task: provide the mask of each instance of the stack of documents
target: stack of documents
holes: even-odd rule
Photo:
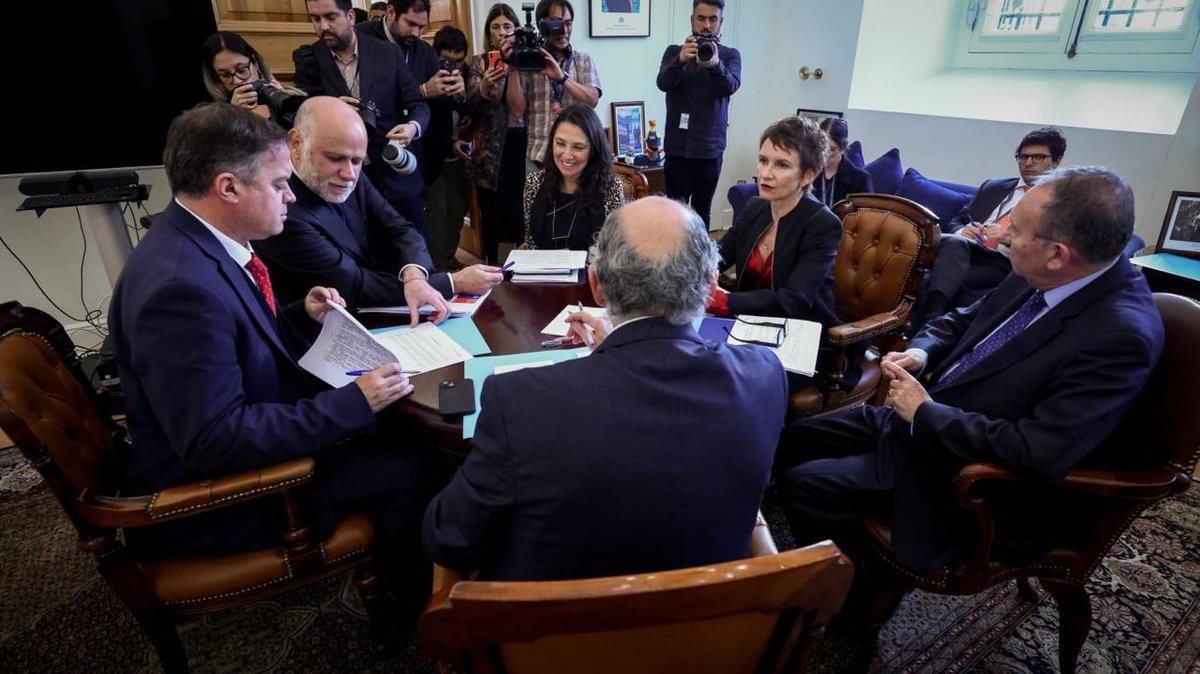
[[[513,250],[507,259],[507,263],[512,263],[512,279],[513,283],[575,283],[577,279],[577,272],[586,266],[587,252],[567,250]]]
[[[326,303],[332,309],[325,314],[321,332],[312,346],[299,360],[300,366],[336,389],[351,382],[358,376],[350,372],[373,369],[386,363],[398,362],[405,371],[412,373],[424,372],[471,359],[472,355],[432,323],[423,323],[412,330],[396,330],[374,336],[342,307],[331,302]]]
[[[740,315],[735,320],[726,343],[733,345],[756,344],[770,348],[780,360],[785,370],[811,377],[815,372],[817,356],[823,329],[820,323],[805,320],[745,315]]]
[[[462,293],[456,294],[450,301],[450,316],[472,316],[484,302],[490,293],[490,289],[485,294],[477,295]],[[401,315],[410,315],[410,308],[406,305],[400,306],[367,307],[359,309],[359,313],[375,313]],[[433,314],[433,306],[426,304],[419,307],[419,314],[424,315]]]

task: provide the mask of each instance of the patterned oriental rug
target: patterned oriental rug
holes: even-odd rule
[[[8,672],[156,672],[162,670],[148,641],[93,568],[90,558],[76,549],[76,536],[53,497],[16,450],[0,450],[0,661]],[[1080,658],[1079,672],[1164,673],[1200,672],[1200,496],[1193,491],[1153,507],[1121,538],[1097,571],[1090,586],[1094,614],[1093,627]],[[407,635],[397,653],[384,661],[370,654],[366,617],[346,574],[281,598],[186,621],[179,629],[194,672],[436,672],[436,665],[420,654],[413,634]],[[1045,593],[1033,604],[1020,600],[1012,583],[972,597],[945,597],[916,592],[907,596],[880,636],[869,672],[999,672],[1029,674],[1057,671],[1057,607]],[[838,672],[864,644],[851,634],[822,640],[809,667],[812,672]],[[778,508],[768,501],[764,508],[781,550],[792,546]]]

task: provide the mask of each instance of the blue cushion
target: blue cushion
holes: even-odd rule
[[[898,148],[892,148],[888,152],[869,163],[864,168],[871,175],[873,190],[877,193],[894,194],[903,176],[903,171]]]
[[[933,182],[940,186],[960,193],[969,195],[973,197],[978,191],[978,185],[971,185],[953,182],[951,181],[933,180]]]
[[[751,196],[758,196],[758,186],[756,182],[747,182],[732,185],[728,191],[727,196],[735,219]]]
[[[915,169],[909,168],[904,174],[894,194],[898,196],[912,200],[930,209],[943,221],[949,220],[971,201],[971,195],[964,194],[946,188],[925,177]]]
[[[847,147],[843,154],[843,158],[850,161],[851,163],[859,168],[864,168],[865,164],[861,145],[859,141],[852,141]]]

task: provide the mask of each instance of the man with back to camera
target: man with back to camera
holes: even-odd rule
[[[1118,424],[1154,369],[1163,348],[1163,326],[1144,278],[1122,253],[1134,227],[1133,191],[1123,178],[1102,167],[1072,167],[1043,174],[1018,203],[1002,236],[1010,247],[1013,272],[985,300],[931,321],[911,342],[909,350],[884,355],[882,366],[890,382],[887,406],[869,406],[791,425],[782,435],[776,469],[797,544],[848,533],[844,528],[879,507],[892,506],[892,549],[901,562],[926,570],[947,563],[973,538],[972,517],[954,503],[950,480],[968,462],[990,461],[1045,483],[1054,483],[1092,452]],[[1070,529],[1069,511],[1031,483],[1005,511],[1014,517],[997,522],[995,551],[1001,560],[1029,560],[1045,552]]]
[[[709,40],[718,39],[723,21],[724,0],[694,0],[691,18],[692,34],[680,45],[669,45],[664,52],[657,80],[658,89],[666,93],[665,158],[664,176],[667,196],[690,204],[709,226],[713,197],[719,180],[727,138],[729,98],[740,88],[741,60],[738,50]],[[700,58],[701,48],[709,58]]]
[[[294,173],[289,181],[297,200],[288,206],[288,218],[281,233],[259,243],[260,251],[272,270],[272,278],[281,297],[293,297],[312,285],[337,286],[350,307],[409,305],[414,325],[421,305],[433,306],[434,320],[440,322],[450,310],[446,300],[456,292],[482,294],[504,278],[497,267],[475,265],[451,274],[440,272],[430,274],[431,260],[422,237],[387,203],[361,171],[368,145],[366,128],[355,109],[335,97],[310,97],[300,107],[288,138]]]
[[[913,315],[914,330],[948,310],[969,305],[997,286],[1012,270],[1008,257],[1008,247],[1002,244],[1002,235],[1010,220],[1013,210],[1038,177],[1058,167],[1065,155],[1066,141],[1060,130],[1054,127],[1043,127],[1028,133],[1020,142],[1014,154],[1021,177],[990,179],[982,184],[972,201],[950,220],[942,224],[943,231],[957,235],[953,237],[942,237],[929,277]]]
[[[397,170],[383,160],[384,150],[391,140],[410,148],[429,125],[430,113],[398,47],[372,38],[359,39],[378,22],[366,22],[357,28],[353,23],[350,0],[305,0],[310,20],[319,38],[317,42],[293,50],[297,87],[310,95],[326,95],[373,102],[377,108],[376,130],[370,134],[366,170],[379,193],[427,239],[424,210],[424,181],[416,166],[405,163],[410,157],[400,152],[395,162],[404,170]]]
[[[562,579],[645,572],[720,562],[746,557],[787,403],[787,381],[778,359],[764,348],[703,341],[692,327],[716,281],[717,252],[698,216],[685,206],[661,197],[646,197],[612,212],[592,248],[588,279],[595,297],[610,310],[611,326],[583,312],[571,317],[595,328],[594,352],[585,358],[490,377],[484,382],[473,448],[452,482],[431,504],[425,515],[424,544],[434,561],[457,572],[479,570],[481,577],[496,579]]]
[[[506,94],[510,113],[517,117],[524,117],[528,133],[528,141],[526,154],[527,172],[541,168],[550,140],[550,129],[561,108],[573,100],[595,108],[602,94],[598,72],[591,56],[572,47],[571,42],[575,14],[570,0],[539,0],[534,13],[537,24],[548,18],[556,26],[561,25],[561,33],[547,38],[541,52],[545,61],[545,68],[536,72],[521,71],[514,87],[510,87]],[[503,42],[501,50],[506,60],[511,58],[515,38],[509,37]]]
[[[215,102],[182,113],[169,128],[163,162],[175,198],[129,257],[115,288],[108,319],[125,396],[131,444],[124,476],[125,493],[141,494],[306,456],[316,459],[313,481],[296,492],[312,526],[325,535],[340,516],[368,509],[377,524],[376,548],[394,578],[423,573],[428,564],[413,554],[429,478],[428,463],[419,451],[382,441],[375,414],[414,389],[396,363],[382,365],[334,391],[316,382],[296,364],[328,310],[326,300],[343,303],[335,288],[315,287],[301,301],[286,306],[274,296],[267,271],[251,244],[280,232],[292,195],[288,185],[291,169],[284,130],[246,109]],[[142,543],[159,553],[195,554],[230,553],[281,545],[285,515],[281,499],[266,498],[127,533],[131,545]]]

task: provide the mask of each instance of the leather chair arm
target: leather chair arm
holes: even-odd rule
[[[132,497],[112,497],[84,494],[85,502],[78,505],[80,511],[94,525],[106,528],[124,528],[150,525],[218,509],[233,504],[255,499],[265,495],[283,492],[309,481],[312,477],[314,460],[310,458],[302,458],[254,469],[236,474],[168,488],[151,495]]]
[[[1084,470],[1071,471],[1057,486],[1062,489],[1136,500],[1155,500],[1187,488],[1191,480],[1182,472],[1163,468],[1139,471],[1123,471],[1119,472]]]
[[[853,322],[834,326],[828,328],[828,340],[831,345],[838,346],[845,346],[867,340],[881,334],[897,329],[903,325],[901,317],[891,312],[882,312]]]

